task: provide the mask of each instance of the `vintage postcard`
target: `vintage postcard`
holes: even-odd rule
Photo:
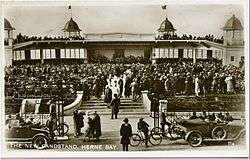
[[[199,156],[208,157],[212,156],[243,157],[249,155],[248,128],[249,99],[248,92],[248,64],[249,60],[248,17],[249,8],[247,0],[238,1],[234,0],[228,1],[148,1],[137,2],[125,1],[78,1],[2,1],[1,58],[2,69],[1,84],[1,124],[2,128],[1,143],[2,156],[9,157],[50,157],[135,156],[174,157],[183,156],[190,157]]]

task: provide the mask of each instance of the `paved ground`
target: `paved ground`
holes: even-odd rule
[[[103,151],[118,151],[122,150],[120,142],[119,130],[123,120],[126,116],[128,118],[131,125],[134,133],[138,132],[137,131],[137,123],[140,117],[143,117],[146,122],[148,122],[151,127],[153,127],[153,118],[143,115],[139,116],[127,115],[118,116],[118,119],[111,120],[109,115],[101,115],[102,131],[102,136],[99,142],[95,141],[84,141],[84,138],[82,137],[75,138],[73,135],[74,130],[73,123],[73,117],[69,116],[65,117],[65,122],[70,125],[69,133],[70,139],[67,141],[62,141],[52,145],[53,149],[48,149],[44,151]],[[171,141],[168,139],[164,139],[160,145],[156,146],[149,145],[149,147],[147,147],[143,144],[136,147],[129,147],[129,150],[134,151],[170,151],[185,150],[189,151],[194,150],[215,150],[217,151],[226,150],[230,151],[241,150],[245,148],[245,145],[239,144],[233,145],[229,143],[219,143],[221,144],[216,143],[208,145],[204,144],[202,147],[194,148],[188,145],[186,141],[183,140]],[[14,145],[8,145],[9,148]],[[13,147],[10,149],[18,149]]]

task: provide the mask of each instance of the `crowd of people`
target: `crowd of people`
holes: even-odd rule
[[[143,90],[145,90],[164,96],[163,97],[179,95],[196,95],[196,96],[212,94],[225,94],[244,93],[244,70],[238,67],[231,65],[222,66],[222,64],[214,62],[198,62],[196,63],[179,61],[175,63],[149,64],[133,64],[129,65],[121,64],[58,64],[41,64],[31,65],[27,64],[17,65],[13,65],[5,68],[5,90],[6,96],[11,96],[16,98],[21,97],[37,96],[48,97],[55,95],[64,95],[64,97],[74,98],[78,90],[84,92],[84,100],[89,100],[91,96],[94,96],[100,100],[101,95],[105,95],[104,99],[106,103],[111,103],[110,93],[113,98],[115,93],[120,97],[133,98],[135,101]]]
[[[92,119],[89,115],[89,112],[81,112],[80,110],[76,110],[73,112],[74,128],[74,133],[75,137],[78,137],[84,135],[84,137],[91,138],[96,138],[97,142],[102,134],[101,127],[101,120],[99,115],[96,111],[93,113],[94,117]]]
[[[218,43],[223,44],[223,36],[220,38],[215,38],[214,35],[209,34],[204,36],[205,37],[198,36],[198,37],[190,35],[183,34],[182,36],[178,36],[177,34],[163,34],[162,36],[158,36],[157,35],[156,40],[206,40]]]
[[[206,35],[202,37],[203,36],[195,36],[183,34],[182,36],[178,36],[175,32],[175,34],[164,34],[161,36],[156,36],[155,39],[158,40],[206,40],[218,43],[223,44],[223,36],[220,38],[215,38],[215,36],[210,34]],[[51,40],[83,40],[86,38],[79,36],[73,37],[69,37],[71,38],[61,36],[55,37],[50,37],[46,36],[44,37],[32,36],[22,35],[20,32],[15,39],[13,41],[14,44],[16,44],[31,41]]]
[[[71,38],[60,36],[56,37],[52,37],[44,36],[46,37],[31,36],[31,37],[26,35],[22,35],[20,32],[14,40],[13,39],[13,44],[16,44],[30,41],[34,41],[49,40],[84,40],[84,37],[79,36],[73,37],[69,37]]]

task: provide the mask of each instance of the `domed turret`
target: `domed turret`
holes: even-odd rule
[[[241,23],[239,19],[234,16],[236,15],[233,15],[225,24],[223,28],[224,32],[224,45],[243,45],[243,28]]]
[[[4,19],[4,30],[11,31],[9,30],[14,30],[16,29],[12,27],[9,21],[5,18]]]
[[[224,27],[223,26],[223,30],[243,30],[243,28],[239,19],[234,16],[236,15],[233,15],[226,23]]]
[[[6,46],[10,46],[12,45],[13,37],[13,30],[15,30],[15,28],[13,28],[9,21],[5,18],[4,19],[4,45]]]
[[[71,18],[65,25],[64,29],[63,30],[65,34],[66,37],[78,37],[80,36],[80,32],[81,30],[78,26],[78,24]]]
[[[173,35],[176,30],[173,26],[171,22],[167,19],[169,18],[166,18],[161,24],[158,30],[159,33],[162,34],[168,34]]]

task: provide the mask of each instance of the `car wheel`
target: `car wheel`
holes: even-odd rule
[[[201,145],[202,143],[202,139],[203,141],[202,136],[199,132],[191,132],[187,138],[187,140],[190,146],[195,147],[197,147]]]
[[[215,127],[212,131],[212,138],[215,139],[221,139],[221,140],[226,138],[227,134],[226,129],[225,131],[224,127],[220,126]]]
[[[37,136],[34,138],[32,144],[33,142],[33,147],[40,150],[45,149],[48,145],[48,140],[45,136],[41,135]]]

